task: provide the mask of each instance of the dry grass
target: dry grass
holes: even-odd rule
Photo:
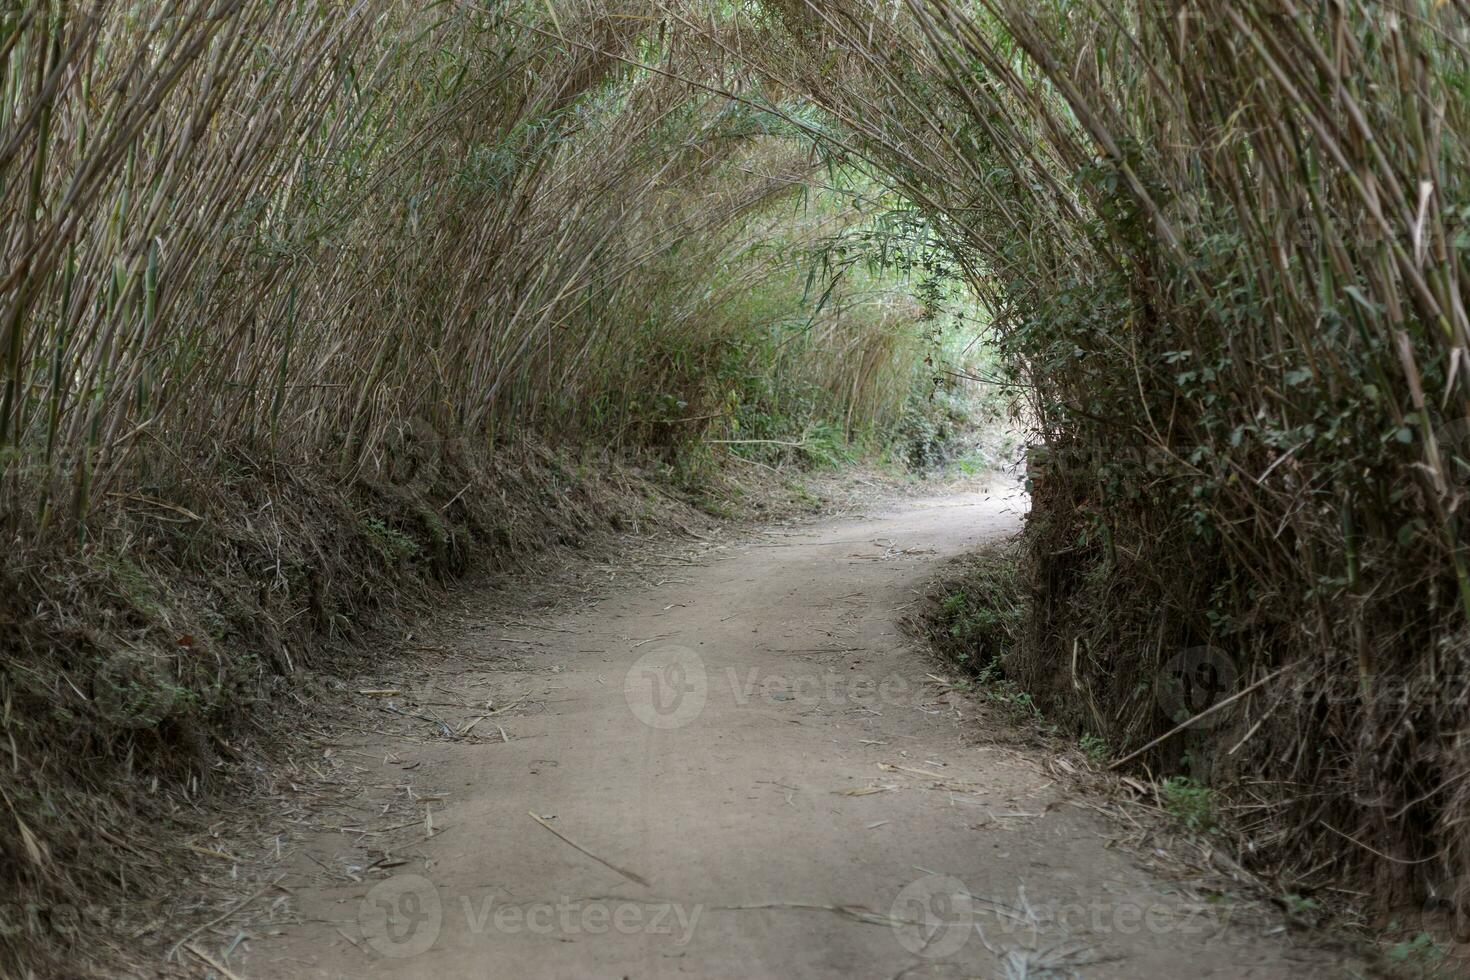
[[[132,497],[104,523],[93,521],[89,546],[72,554],[36,547],[9,556],[4,654],[8,763],[0,781],[10,820],[23,831],[4,836],[8,931],[0,945],[0,973],[32,968],[46,975],[74,975],[90,958],[127,952],[128,936],[115,922],[139,928],[171,908],[171,884],[196,856],[179,848],[201,837],[200,803],[236,779],[249,743],[269,732],[272,700],[310,696],[313,676],[357,668],[378,627],[402,636],[402,621],[423,611],[449,581],[468,573],[505,575],[551,547],[585,547],[620,528],[632,531],[689,521],[693,512],[607,457],[574,458],[530,447],[472,460],[451,448],[422,448],[415,477],[342,489],[314,473],[268,472],[245,461],[214,483],[214,496],[188,510],[160,502],[178,492]],[[75,933],[77,909],[115,913]]]
[[[32,535],[73,533],[116,492],[181,463],[205,473],[236,449],[290,463],[329,459],[346,475],[391,467],[392,445],[410,419],[481,444],[509,440],[526,427],[560,439],[609,430],[635,445],[653,392],[692,404],[709,365],[699,361],[732,335],[728,301],[790,256],[750,252],[760,209],[800,194],[817,163],[808,142],[764,131],[757,118],[671,75],[629,66],[662,51],[681,77],[722,84],[730,70],[694,40],[651,35],[637,7],[502,5],[365,3],[348,9],[303,2],[173,3],[144,12],[108,2],[83,8],[37,0],[0,20],[0,210],[5,216],[0,428],[6,528]],[[833,363],[834,382],[859,409],[869,388],[861,364]],[[806,358],[825,362],[820,344]]]

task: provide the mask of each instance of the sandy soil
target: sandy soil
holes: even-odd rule
[[[972,493],[876,506],[871,513],[767,531],[684,555],[641,554],[641,586],[614,585],[599,602],[486,621],[457,635],[447,669],[435,672],[438,701],[367,693],[423,735],[415,741],[367,729],[328,752],[352,760],[361,788],[339,822],[318,817],[282,859],[295,922],[258,930],[227,961],[239,977],[592,978],[733,977],[1302,978],[1356,976],[1359,971],[1248,910],[1244,901],[1210,902],[1143,869],[1106,821],[1053,778],[1043,751],[990,735],[979,703],[935,680],[937,668],[897,624],[938,562],[1019,527],[1018,498]],[[454,717],[434,703],[481,708]]]

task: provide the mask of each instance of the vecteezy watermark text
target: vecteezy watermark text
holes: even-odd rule
[[[1023,887],[1013,895],[989,897],[975,893],[964,881],[949,875],[930,874],[912,881],[899,891],[888,913],[898,943],[913,954],[933,960],[957,955],[973,940],[986,944],[985,936],[1021,938],[1030,941],[1044,938],[1050,942],[1143,934],[1211,936],[1212,941],[1250,941],[1246,932],[1226,930],[1227,923],[1198,909],[1155,901],[1089,898],[1049,900],[1027,895]]]
[[[419,956],[434,947],[447,927],[474,937],[514,936],[519,935],[569,937],[614,935],[666,937],[673,946],[682,947],[691,941],[705,910],[703,904],[563,897],[540,901],[514,901],[495,892],[447,895],[424,876],[403,873],[375,884],[359,903],[357,923],[365,944],[382,957],[398,959]]]
[[[886,705],[923,706],[937,695],[935,683],[917,682],[895,672],[877,676],[859,671],[828,669],[820,673],[777,673],[756,666],[743,670],[731,667],[712,672],[698,653],[684,646],[663,646],[641,655],[624,675],[623,692],[629,708],[642,723],[657,729],[678,729],[699,719],[711,698],[728,696],[737,708],[757,703],[788,704],[805,708],[817,706],[877,708]]]

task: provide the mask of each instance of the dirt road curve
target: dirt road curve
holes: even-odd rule
[[[652,587],[618,589],[598,606],[537,620],[514,670],[495,670],[506,628],[467,638],[462,697],[520,706],[482,722],[494,741],[427,744],[415,752],[419,790],[444,794],[430,803],[433,837],[411,826],[390,870],[364,868],[362,838],[330,833],[308,843],[319,865],[356,874],[301,876],[292,885],[303,922],[252,942],[230,964],[242,977],[589,978],[1049,978],[1342,977],[1354,971],[1260,924],[1228,924],[1184,887],[1150,877],[1123,849],[1107,846],[1119,830],[1060,792],[1040,754],[985,742],[974,703],[931,682],[935,666],[903,636],[897,621],[939,559],[1018,526],[1017,502],[975,494],[891,505],[868,515],[767,532],[684,563],[672,556]],[[385,794],[402,779],[404,744],[368,736],[351,750],[379,763]]]

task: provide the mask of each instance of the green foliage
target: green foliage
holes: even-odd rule
[[[969,680],[960,682],[966,690],[972,685],[990,702],[1003,709],[1016,723],[1037,724],[1044,718],[1034,696],[1008,676],[1007,664],[1020,645],[1026,618],[1027,599],[1019,564],[1019,553],[1013,543],[990,547],[961,561],[936,591],[932,606],[923,614],[921,625],[935,649],[967,674]]]
[[[916,386],[906,403],[895,432],[897,447],[909,467],[916,471],[935,469],[951,462],[963,462],[972,452],[983,417],[969,391],[946,381],[939,381],[926,386]]]
[[[1101,767],[1112,757],[1113,752],[1106,740],[1093,733],[1083,733],[1077,744],[1093,766]]]
[[[1279,897],[1288,915],[1298,919],[1313,919],[1321,910],[1321,904],[1314,899],[1294,893],[1287,893]]]
[[[109,589],[125,607],[130,607],[140,619],[149,620],[156,618],[161,608],[161,597],[158,585],[147,576],[139,565],[127,556],[99,553],[91,558],[106,576]]]
[[[931,616],[931,633],[938,634],[952,659],[977,675],[988,672],[1000,675],[1006,657],[1016,646],[1025,621],[1026,605],[1015,549],[1002,547],[982,552],[967,561]]]
[[[1446,980],[1455,974],[1456,966],[1448,962],[1444,951],[1429,933],[1421,931],[1391,944],[1384,955],[1395,971],[1395,975],[1414,980],[1429,980],[1440,977]]]
[[[1160,800],[1165,810],[1191,830],[1208,833],[1217,830],[1218,818],[1216,796],[1213,790],[1183,775],[1164,780],[1159,787]]]
[[[97,670],[94,682],[95,703],[107,721],[123,729],[154,729],[166,721],[183,717],[196,710],[200,702],[198,694],[166,677],[160,658],[142,650],[122,650],[109,655]]]
[[[369,545],[387,565],[396,565],[409,561],[418,555],[421,550],[420,545],[413,539],[402,532],[388,526],[378,517],[368,517],[359,521],[359,528]]]

